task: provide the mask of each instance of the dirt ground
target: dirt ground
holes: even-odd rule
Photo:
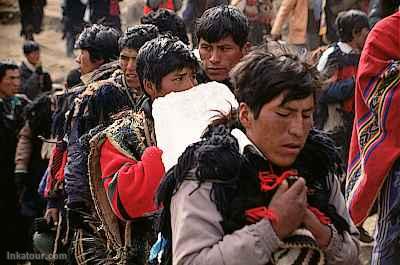
[[[54,82],[62,84],[68,71],[78,66],[72,58],[65,57],[65,43],[62,37],[60,18],[61,11],[59,5],[59,0],[49,0],[45,10],[45,19],[43,32],[39,35],[35,35],[35,40],[41,45],[42,63],[44,67],[51,75]],[[23,40],[20,36],[20,25],[18,20],[14,18],[14,22],[10,24],[0,24],[0,59],[11,58],[19,62],[23,59],[22,48]],[[123,29],[127,25],[132,25],[136,23],[141,14],[142,9],[140,5],[142,5],[143,1],[137,0],[126,0],[121,3]],[[370,256],[372,244],[361,244],[361,259],[363,265],[370,264]],[[364,226],[372,235],[374,226],[376,221],[376,217],[372,217],[367,220]],[[3,1],[13,2],[13,0],[0,0]]]
[[[43,30],[40,34],[35,35],[35,40],[41,45],[41,57],[43,66],[51,75],[53,80],[58,83],[62,83],[68,71],[78,66],[73,59],[65,56],[65,42],[62,38],[62,31],[60,17],[61,15],[60,0],[48,0],[45,10],[45,16]],[[23,58],[22,48],[23,40],[20,36],[20,25],[17,17],[6,24],[0,24],[0,59],[11,58],[20,63]],[[137,0],[124,0],[121,4],[123,26],[136,24],[143,10],[141,6],[143,1]],[[0,12],[5,9],[9,10],[13,10],[13,2],[18,2],[15,0],[0,0]]]

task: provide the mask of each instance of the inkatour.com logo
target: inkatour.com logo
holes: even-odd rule
[[[67,258],[67,254],[63,253],[57,254],[48,254],[38,253],[20,252],[7,252],[6,259],[9,260],[66,260]]]

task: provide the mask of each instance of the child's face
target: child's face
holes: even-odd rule
[[[157,90],[154,84],[150,84],[146,86],[146,91],[154,101],[155,98],[164,96],[171,92],[178,92],[187,90],[197,85],[196,74],[194,69],[189,67],[184,67],[183,69],[179,69],[169,73],[161,79],[161,89]]]

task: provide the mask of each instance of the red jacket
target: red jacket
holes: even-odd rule
[[[122,153],[107,139],[104,143],[101,148],[100,162],[102,175],[101,177],[109,199],[112,208],[117,217],[123,220],[130,220],[157,211],[157,208],[154,201],[156,191],[161,180],[165,172],[164,166],[161,159],[162,151],[154,146],[146,148],[141,158],[141,161],[136,161],[128,157]]]

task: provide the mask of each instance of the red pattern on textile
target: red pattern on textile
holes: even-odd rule
[[[377,97],[376,84],[382,80],[379,76],[393,60],[400,60],[400,11],[395,14],[378,22],[369,34],[362,53],[358,70],[355,95],[355,118],[349,156],[348,178],[346,192],[349,211],[354,223],[358,225],[365,220],[377,197],[384,182],[396,160],[400,157],[400,131],[398,106],[400,102],[400,87],[395,87],[389,92]],[[372,123],[377,123],[377,127],[363,135],[368,137],[372,135],[367,142],[359,134]],[[378,109],[370,108],[378,101]],[[364,140],[363,146],[359,143]],[[385,111],[380,111],[380,107]]]
[[[154,146],[146,148],[141,158],[141,161],[136,161],[128,157],[117,150],[108,139],[103,144],[101,148],[100,163],[102,174],[101,178],[103,179],[105,188],[108,194],[114,194],[110,199],[112,208],[117,217],[123,220],[137,218],[153,212],[157,210],[154,200],[155,193],[165,172],[164,166],[161,159],[162,151],[158,148]],[[117,203],[119,199],[121,204]],[[124,213],[128,215],[124,217]]]

